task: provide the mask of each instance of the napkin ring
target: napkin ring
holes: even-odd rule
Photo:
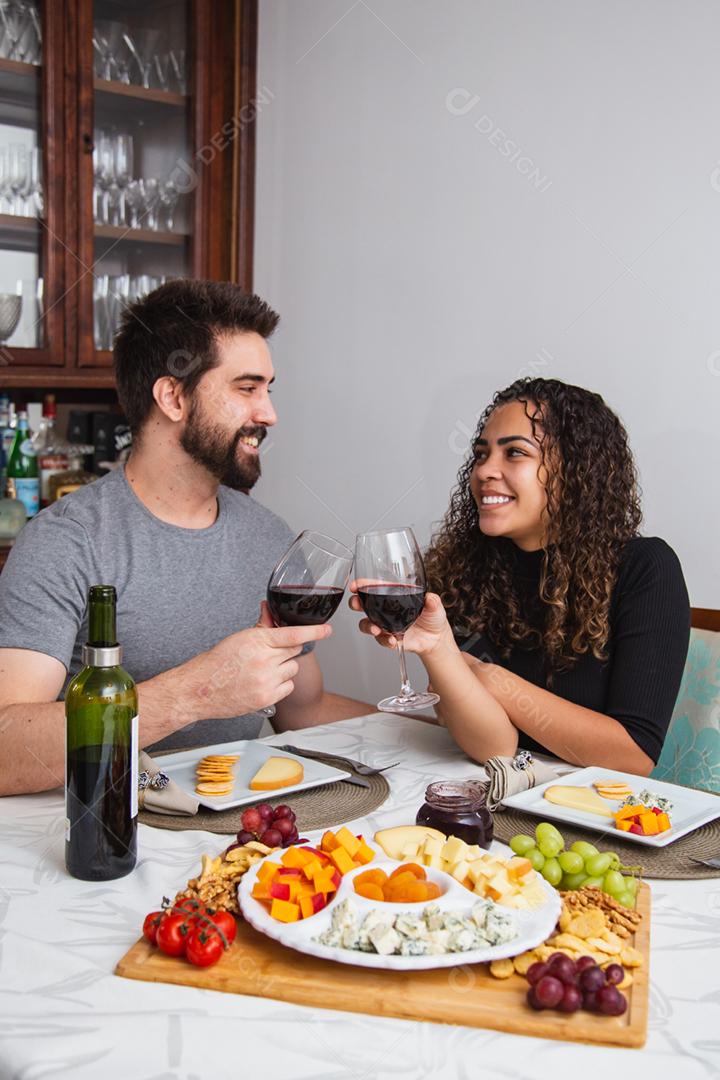
[[[139,790],[143,791],[148,788],[159,791],[163,790],[168,786],[170,779],[167,774],[161,771],[152,776],[145,770],[139,773]]]
[[[514,758],[512,762],[512,767],[519,771],[524,771],[530,768],[534,761],[532,754],[527,750],[521,750]]]

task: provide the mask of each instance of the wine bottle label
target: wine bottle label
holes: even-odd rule
[[[131,760],[131,818],[135,818],[138,813],[138,794],[139,774],[138,767],[139,761],[138,757],[139,753],[139,719],[137,714],[131,719],[131,744],[130,748]]]
[[[20,445],[20,452],[23,456],[32,457],[36,457],[36,451],[32,444],[31,439],[25,439]]]
[[[26,478],[14,477],[13,481],[15,489],[15,497],[23,503],[28,517],[34,516],[39,510],[39,478]]]

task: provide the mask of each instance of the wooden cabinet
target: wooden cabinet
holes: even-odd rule
[[[48,0],[3,0],[0,23],[17,20],[0,31],[0,388],[112,388],[111,338],[125,304],[170,277],[187,276],[232,280],[251,287],[257,16],[257,0],[67,0],[62,5]]]

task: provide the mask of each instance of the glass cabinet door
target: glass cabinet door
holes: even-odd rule
[[[11,365],[62,365],[64,361],[62,312],[59,303],[63,295],[61,244],[63,205],[49,166],[62,151],[59,134],[62,117],[59,103],[62,72],[62,54],[56,55],[59,36],[58,9],[35,0],[0,0],[0,384],[4,367]]]
[[[80,366],[108,366],[111,360],[112,341],[125,305],[171,278],[195,274],[193,238],[196,226],[195,199],[197,179],[193,164],[193,118],[194,58],[190,51],[192,5],[183,0],[163,0],[149,4],[144,0],[92,0],[82,31],[81,47],[87,80],[92,87],[91,140],[85,149],[79,230],[91,252],[92,274],[85,277],[80,316]]]

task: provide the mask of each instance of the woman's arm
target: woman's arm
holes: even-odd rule
[[[639,746],[620,722],[607,715],[575,704],[534,684],[495,664],[479,663],[468,668],[479,683],[504,710],[515,728],[527,734],[561,759],[581,766],[598,765],[647,776],[654,766],[654,762]]]

